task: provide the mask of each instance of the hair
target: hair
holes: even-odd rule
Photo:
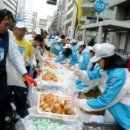
[[[72,50],[70,48],[67,48],[63,51],[63,55],[65,55],[65,57],[69,57],[72,53]]]
[[[103,58],[105,61],[104,71],[105,70],[109,70],[117,68],[127,68],[127,63],[123,58],[116,54],[114,54],[114,55],[109,57]]]
[[[41,30],[41,35],[45,34],[48,35],[47,31],[42,29]]]
[[[63,39],[65,39],[65,35],[63,33],[60,38]]]
[[[43,42],[43,39],[41,35],[37,35],[34,39],[34,41],[37,41],[41,43]]]
[[[0,10],[0,22],[1,22],[5,19],[13,19],[11,20],[15,21],[13,14],[9,11],[5,9],[1,9],[3,10]]]

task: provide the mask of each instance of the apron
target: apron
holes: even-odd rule
[[[0,101],[5,100],[7,98],[8,92],[9,91],[7,87],[7,79],[6,64],[6,57],[8,52],[9,44],[9,35],[7,31],[5,34],[0,34]]]

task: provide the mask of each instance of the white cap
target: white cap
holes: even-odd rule
[[[81,46],[86,44],[83,42],[85,41],[79,41],[77,45],[77,49]]]
[[[72,39],[71,42],[72,43],[77,43],[76,39]]]
[[[65,49],[68,48],[72,50],[72,46],[70,44],[66,44],[63,48]]]
[[[93,62],[93,63],[98,61],[102,58],[109,57],[115,54],[115,46],[109,43],[101,43],[103,44],[98,44],[94,45],[93,50],[95,53],[95,55],[92,59],[91,57],[91,62]]]
[[[20,28],[26,28],[26,26],[24,22],[22,21],[20,21],[16,23],[15,27]]]
[[[57,42],[61,42],[63,40],[60,38],[58,38]]]
[[[85,48],[89,51],[93,51],[93,47],[89,46],[88,46]]]
[[[40,28],[36,28],[33,32],[34,32],[38,35],[41,35],[41,29]]]
[[[59,36],[55,36],[55,39],[58,40]]]

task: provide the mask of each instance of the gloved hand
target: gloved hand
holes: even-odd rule
[[[31,85],[33,83],[35,87],[37,86],[37,82],[32,78],[28,75],[25,75],[24,78],[28,85]]]
[[[78,69],[74,69],[74,75],[78,77],[82,77],[82,71]]]
[[[67,103],[72,107],[78,107],[79,105],[80,99],[75,98],[71,98],[67,100]]]

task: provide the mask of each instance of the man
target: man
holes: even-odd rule
[[[32,45],[29,41],[24,38],[26,31],[26,26],[24,22],[20,21],[21,22],[16,23],[15,31],[14,35],[15,33],[16,42],[18,46],[19,50],[23,57],[26,67],[28,71],[29,72],[30,72],[30,68],[31,68],[33,67],[36,72],[39,73],[40,73],[40,69],[38,67],[37,69],[36,62],[36,61]]]
[[[8,30],[8,29],[12,23],[14,19],[12,13],[10,11],[3,9],[4,10],[0,10],[0,130],[5,130],[5,121],[4,123],[5,117],[5,113],[6,107],[8,104],[7,100],[9,92],[9,89],[7,83],[7,75],[8,77],[6,70],[6,61],[7,57],[13,64],[19,73],[24,77],[25,81],[29,84],[34,83],[34,85],[36,85],[36,81],[34,80],[29,76],[28,75],[26,70],[24,66],[23,58],[22,58],[20,53],[19,52],[15,42],[15,39],[11,31]]]

